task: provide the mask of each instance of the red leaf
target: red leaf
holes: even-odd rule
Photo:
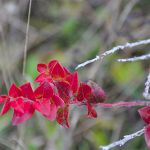
[[[22,98],[17,98],[11,101],[10,102],[10,106],[14,109],[19,112],[24,113],[24,106],[23,108],[24,103]]]
[[[1,116],[5,114],[9,111],[10,107],[9,99],[6,101],[5,102],[0,113],[0,117]]]
[[[8,100],[9,97],[6,95],[1,95],[0,98],[0,103],[4,103],[7,99]]]
[[[148,125],[145,129],[145,135],[144,133],[146,143],[148,148],[150,148],[150,125]]]
[[[72,96],[71,89],[69,83],[65,82],[61,81],[63,82],[55,82],[55,86],[56,86],[60,97],[64,100],[65,103],[69,103],[69,101],[71,98],[70,97]]]
[[[48,99],[43,99],[40,101],[38,101],[34,103],[34,105],[35,109],[45,116],[47,118],[52,121],[55,119],[56,119],[56,111],[57,113],[56,105],[55,104],[51,104],[50,100]]]
[[[50,104],[50,110],[49,114],[45,116],[48,120],[52,121],[56,119],[57,109],[55,104]]]
[[[20,89],[14,84],[12,84],[9,90],[9,96],[16,98],[17,97],[22,95],[20,94],[22,94]]]
[[[59,124],[66,128],[69,128],[68,117],[69,119],[69,112],[68,114],[69,110],[69,106],[68,105],[63,108],[58,109],[57,114],[57,115],[56,119]]]
[[[88,81],[88,83],[87,84],[91,87],[92,91],[92,92],[88,99],[90,103],[100,103],[105,101],[106,97],[106,95],[102,88],[96,84],[96,83],[92,81]]]
[[[53,101],[57,107],[61,106],[59,107],[64,107],[65,103],[64,105],[64,101],[59,97],[60,96],[54,95],[52,99],[53,99]]]
[[[88,112],[88,116],[92,118],[97,118],[97,113],[93,106],[92,106],[89,104],[87,104]]]
[[[77,100],[79,101],[83,101],[88,98],[91,94],[91,87],[88,85],[84,83],[80,83],[80,86],[78,91]]]
[[[71,74],[69,70],[65,67],[63,67],[63,68],[65,72],[66,76]]]
[[[50,114],[49,113],[50,107],[50,103],[49,99],[43,99],[40,101],[38,101],[34,103],[34,108],[38,111],[44,115]]]
[[[35,100],[34,93],[30,84],[31,83],[26,83],[22,85],[21,84],[20,88],[22,91],[23,98],[24,97],[34,101]]]
[[[21,113],[21,112],[14,109],[14,111],[12,121],[13,125],[17,125],[22,123],[29,119],[30,119],[34,112],[34,109],[31,103],[27,102],[25,102],[24,105],[24,113]]]
[[[48,64],[49,72],[53,79],[58,80],[65,77],[65,72],[63,68],[59,63],[57,60],[54,60],[52,61]]]
[[[48,67],[48,68],[50,71],[53,70],[53,69],[58,62],[57,60],[53,60],[49,62]]]
[[[78,89],[78,76],[77,72],[73,72],[75,73],[69,75],[66,79],[68,81],[73,92],[74,93],[76,93]]]
[[[37,67],[37,71],[40,73],[46,72],[47,68],[47,65],[45,64],[38,64]]]
[[[148,124],[150,123],[150,107],[145,107],[138,110],[138,111],[142,119]]]
[[[50,77],[51,76],[44,73],[40,73],[42,74],[38,75],[34,81],[37,82],[41,83],[46,81],[51,82],[52,80],[52,78]]]
[[[34,92],[35,97],[39,99],[40,98],[48,98],[48,99],[53,96],[53,90],[49,82],[44,82],[36,88]]]

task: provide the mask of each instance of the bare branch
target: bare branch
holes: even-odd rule
[[[123,138],[123,139],[120,140],[110,144],[106,146],[100,146],[99,148],[102,150],[108,150],[114,147],[118,146],[122,146],[123,145],[130,140],[134,139],[134,138],[142,135],[143,133],[144,135],[145,128],[144,126],[144,128],[134,133],[129,135],[125,135]]]
[[[29,5],[28,18],[27,23],[26,34],[25,43],[24,52],[23,65],[23,71],[22,72],[24,76],[26,64],[27,51],[28,41],[29,32],[30,18],[31,12],[32,0],[29,0]]]
[[[149,59],[150,57],[150,53],[145,55],[139,56],[138,56],[131,58],[121,59],[117,59],[118,62],[131,62],[136,61]]]
[[[143,95],[145,98],[150,100],[150,91],[149,93],[150,89],[150,71],[147,77],[147,81],[145,83],[145,89],[143,93]]]
[[[120,45],[109,50],[103,53],[101,56],[102,57],[106,56],[115,52],[119,50],[123,50],[127,48],[132,48],[137,46],[146,44],[150,44],[150,39],[145,39],[147,40],[144,40],[132,43],[127,43],[124,45]]]
[[[99,55],[98,57],[97,55],[95,58],[87,61],[81,64],[80,64],[75,68],[76,70],[82,67],[86,66],[86,65],[96,61],[100,59]]]
[[[78,65],[75,69],[78,69],[82,67],[86,66],[86,65],[96,61],[100,59],[102,59],[106,56],[110,54],[112,54],[116,52],[116,51],[123,50],[127,48],[131,48],[141,45],[150,44],[150,39],[145,39],[147,40],[142,40],[137,42],[131,43],[127,43],[124,45],[119,45],[103,53],[99,56],[97,56],[93,59],[86,61],[85,62]]]

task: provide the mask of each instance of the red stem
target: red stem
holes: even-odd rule
[[[98,107],[99,106],[105,108],[120,107],[126,107],[141,106],[150,106],[150,102],[149,101],[145,101],[141,100],[143,101],[133,101],[127,102],[121,101],[123,102],[109,103],[99,103]]]

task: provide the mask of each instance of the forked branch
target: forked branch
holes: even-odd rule
[[[75,68],[76,70],[87,65],[88,64],[89,64],[98,60],[102,60],[105,56],[115,53],[116,51],[123,50],[127,48],[131,48],[142,45],[149,44],[150,44],[150,39],[145,39],[147,40],[142,40],[137,42],[131,43],[127,43],[124,45],[119,45],[109,50],[108,50],[100,55],[101,56],[96,56],[94,59],[88,60],[80,64]]]

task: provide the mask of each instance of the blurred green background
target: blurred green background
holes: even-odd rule
[[[150,0],[33,0],[32,5],[27,56],[26,69],[26,79],[32,83],[37,74],[36,67],[37,63],[46,63],[53,59],[57,59],[71,71],[74,71],[77,64],[93,58],[106,50],[118,45],[145,39],[150,37]],[[32,119],[17,127],[12,126],[11,121],[12,111],[0,118],[0,150],[9,150],[11,149],[18,150],[98,150],[99,146],[108,144],[119,139],[124,135],[129,134],[141,129],[144,125],[137,112],[138,107],[130,108],[107,109],[97,108],[98,115],[98,119],[90,119],[86,117],[86,110],[83,106],[79,108],[71,108],[70,113],[70,129],[65,129],[54,122],[50,122],[40,115],[37,112]],[[139,62],[125,63],[120,63],[116,62],[116,58],[125,58],[142,55],[148,53],[150,46],[146,45],[137,48],[129,49],[114,54],[105,58],[102,63],[96,62],[78,70],[80,80],[85,81],[91,79],[100,85],[107,92],[107,102],[128,101],[144,99],[142,95],[144,88],[144,83],[148,74],[149,60]],[[23,58],[25,40],[29,0],[1,0],[0,3],[0,93],[3,94],[7,93],[7,88],[14,82],[21,85],[24,81],[22,74]],[[146,150],[146,146],[143,135],[129,142],[123,146],[114,148],[114,150]]]

